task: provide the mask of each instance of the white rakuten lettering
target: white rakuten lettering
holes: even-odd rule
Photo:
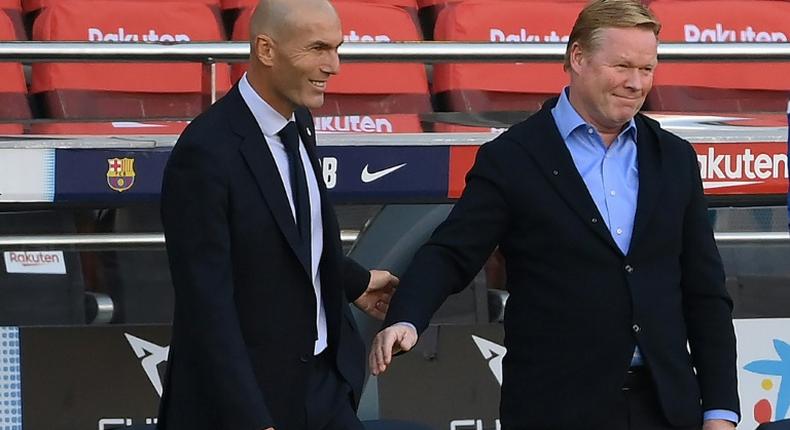
[[[686,42],[736,42],[736,34],[735,30],[726,30],[721,23],[717,23],[714,29],[701,29],[695,25],[689,24],[684,25],[684,34]]]
[[[528,30],[524,28],[519,29],[519,33],[509,33],[497,28],[491,28],[489,41],[494,42],[567,42],[569,38],[569,35],[561,36],[555,31],[551,31],[548,35],[541,36],[536,34],[529,34]]]
[[[786,42],[789,40],[784,32],[755,31],[752,26],[748,26],[744,29],[739,31],[735,29],[726,29],[722,23],[716,23],[715,28],[701,28],[693,24],[688,24],[684,25],[684,38],[686,42]]]
[[[335,116],[333,117],[316,117],[314,121],[315,129],[322,132],[351,132],[374,133],[393,133],[393,125],[389,120],[382,118],[373,118],[369,116]]]
[[[715,147],[709,147],[707,153],[697,155],[702,179],[706,180],[769,179],[788,179],[788,154],[759,154],[755,156],[750,149],[744,149],[743,153],[737,154],[717,154]]]
[[[772,32],[762,31],[756,32],[750,25],[746,29],[740,32],[740,42],[787,42],[788,40],[786,34],[782,32]]]
[[[391,38],[386,35],[368,35],[364,34],[360,35],[354,30],[350,30],[349,34],[343,36],[344,41],[349,42],[390,42]]]
[[[147,33],[143,34],[133,33],[128,33],[124,27],[118,27],[116,33],[110,32],[105,32],[98,28],[88,28],[88,41],[93,42],[136,42],[140,41],[149,42],[187,42],[192,39],[186,34],[169,34],[165,33],[161,34],[157,33],[155,29],[150,29]]]

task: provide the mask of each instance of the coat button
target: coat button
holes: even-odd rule
[[[594,224],[598,223],[598,218],[594,217],[591,220],[592,223]]]
[[[552,173],[554,176],[558,176],[559,174],[558,170],[553,170]]]
[[[630,265],[626,264],[628,265],[625,265],[624,270],[629,274],[634,272],[634,268]]]
[[[635,333],[639,333],[641,332],[641,328],[638,324],[634,324],[632,327],[633,332]]]

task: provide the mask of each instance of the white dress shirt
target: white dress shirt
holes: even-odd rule
[[[314,347],[314,354],[319,355],[327,346],[327,339],[326,316],[321,294],[321,286],[319,265],[323,249],[323,231],[321,211],[321,202],[317,180],[303,142],[300,137],[299,153],[303,164],[307,182],[310,206],[311,252],[311,264],[312,280],[316,301],[316,324],[318,337]],[[279,113],[257,94],[248,82],[246,72],[239,82],[239,89],[242,97],[254,116],[264,136],[268,147],[272,154],[283,184],[295,223],[296,217],[291,184],[288,157],[278,133],[290,121],[295,121],[294,114],[288,120]]]

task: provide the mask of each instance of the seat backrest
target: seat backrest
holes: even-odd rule
[[[418,6],[418,0],[332,0],[335,1],[346,1],[359,3],[378,4],[397,6],[405,8],[415,9],[416,10]],[[257,6],[259,0],[221,0],[221,5],[223,10],[253,8]]]
[[[754,97],[754,107],[761,110],[757,99],[765,100],[767,92],[774,92],[770,110],[782,111],[785,105],[785,95],[790,89],[790,62],[734,62],[674,63],[666,61],[659,64],[654,79],[654,96],[647,100],[652,110],[704,110],[715,111],[730,110],[725,104],[729,98],[744,108]],[[786,43],[790,37],[790,2],[749,0],[704,1],[654,1],[651,7],[662,24],[660,38],[662,42],[710,43],[736,42]],[[671,99],[665,96],[659,106],[655,99],[672,87],[679,88],[689,96]]]
[[[565,42],[583,3],[525,2],[497,0],[473,0],[465,2],[449,4],[439,14],[434,32],[435,40],[458,41],[509,42]],[[434,68],[434,94],[462,94],[463,105],[450,101],[448,110],[470,111],[495,110],[499,107],[511,109],[515,106],[498,106],[497,98],[505,99],[514,95],[520,100],[526,102],[528,94],[536,94],[543,98],[550,94],[557,94],[569,80],[560,63],[511,63],[503,64],[461,63],[457,64],[437,64]],[[476,97],[475,93],[485,93],[487,97]]]
[[[26,83],[21,63],[0,62],[0,104],[0,119],[7,120],[26,120],[31,118],[31,113],[27,98],[27,94]],[[10,41],[17,40],[15,28],[9,17],[0,12],[0,41]],[[19,124],[0,124],[0,133],[7,134],[20,134],[23,130],[23,126]]]
[[[32,12],[61,3],[69,2],[72,0],[21,0],[23,8],[25,12]],[[156,8],[158,4],[168,1],[174,1],[187,3],[204,4],[220,9],[220,0],[120,0],[123,1],[145,3],[149,4],[148,8]]]
[[[424,65],[396,63],[390,64],[380,64],[372,63],[358,64],[346,63],[341,68],[341,73],[328,83],[328,92],[338,94],[428,94],[427,75]],[[380,4],[342,1],[334,4],[342,22],[344,38],[347,42],[370,42],[415,41],[423,40],[421,34],[409,15],[399,7]]]
[[[22,9],[21,0],[0,0],[0,11],[4,12],[11,20],[14,25],[17,40],[26,40],[27,38],[22,17]]]
[[[199,3],[177,3],[161,2],[156,7],[156,13],[151,13],[153,4],[149,2],[115,1],[89,1],[72,0],[52,5],[43,10],[34,23],[33,34],[35,40],[50,41],[133,41],[137,42],[156,41],[161,42],[222,41],[223,36],[216,13],[207,5]],[[159,97],[155,103],[167,105],[171,97],[179,95],[200,95],[202,88],[202,65],[197,63],[38,63],[33,65],[31,91],[36,94],[56,91],[87,92],[93,96],[97,93],[151,95]],[[225,93],[230,87],[228,67],[220,66],[218,70],[218,89]],[[135,98],[130,103],[137,110],[128,115],[148,117],[145,105],[141,109],[136,105],[144,103]],[[183,114],[166,106],[163,110],[169,115]],[[80,99],[80,103],[88,103],[90,99]],[[102,112],[96,112],[92,115],[102,116]]]
[[[112,121],[110,122],[58,122],[36,123],[31,125],[29,134],[56,135],[169,135],[178,135],[184,130],[188,123],[184,121],[156,122],[146,121],[147,122],[127,121]]]

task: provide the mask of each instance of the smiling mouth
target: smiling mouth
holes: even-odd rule
[[[321,90],[325,90],[326,86],[326,81],[322,81],[310,80],[308,81],[315,87]]]

